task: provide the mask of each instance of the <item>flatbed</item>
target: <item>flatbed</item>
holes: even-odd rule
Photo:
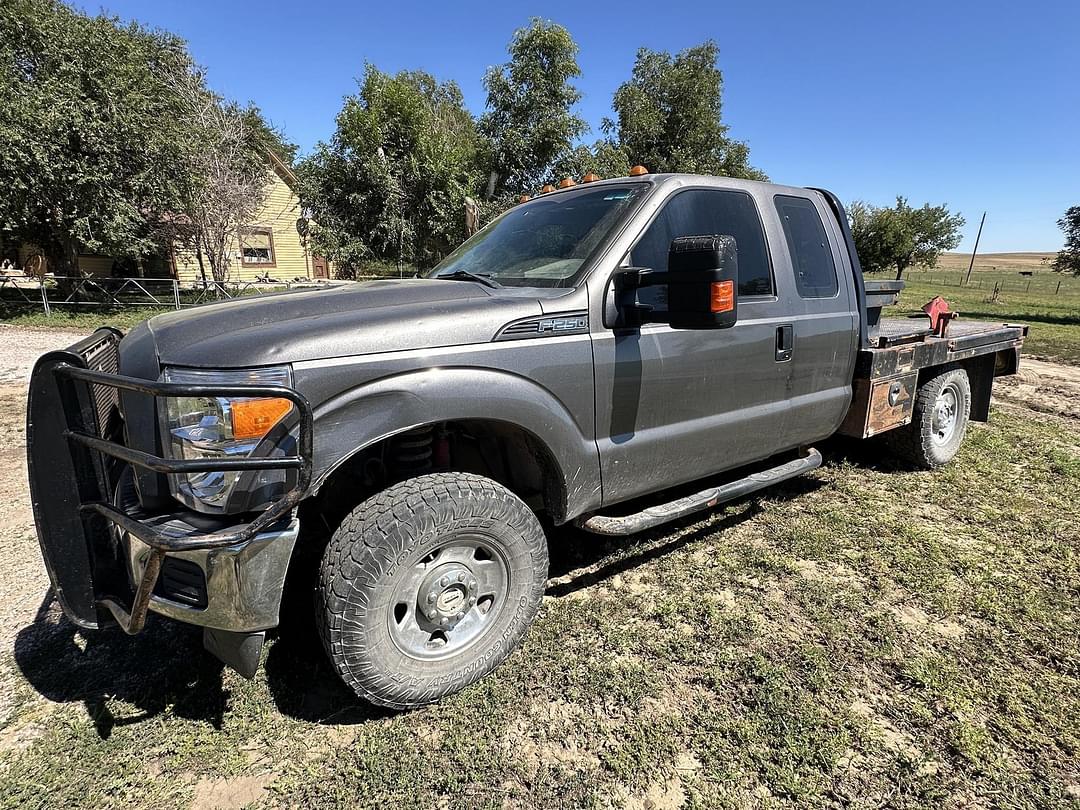
[[[1028,326],[978,321],[950,320],[944,335],[935,334],[931,317],[882,317],[869,345],[858,352],[855,365],[853,401],[839,432],[844,435],[864,438],[911,423],[915,391],[918,385],[920,371],[939,368],[948,364],[968,361],[973,382],[985,378],[985,385],[972,384],[972,419],[983,421],[988,417],[992,377],[1014,374],[1018,367],[1020,350],[1028,330]]]

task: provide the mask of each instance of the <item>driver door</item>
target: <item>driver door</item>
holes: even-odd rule
[[[785,309],[778,299],[761,219],[754,198],[745,191],[714,188],[689,188],[669,198],[628,253],[628,266],[666,270],[670,242],[681,235],[729,234],[737,240],[739,280],[738,321],[731,329],[676,330],[659,323],[636,328],[593,332],[596,391],[596,424],[605,505],[697,479],[769,456],[781,449],[788,414],[787,393],[791,363],[777,347],[785,322]]]

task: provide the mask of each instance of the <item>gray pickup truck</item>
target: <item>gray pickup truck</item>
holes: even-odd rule
[[[319,565],[315,617],[328,656],[344,681],[366,700],[395,708],[417,707],[454,692],[490,672],[518,645],[540,606],[549,567],[544,526],[573,522],[586,532],[623,536],[718,504],[814,469],[822,460],[813,445],[836,433],[865,438],[888,432],[880,442],[915,466],[934,467],[954,458],[969,420],[987,420],[993,378],[1016,372],[1026,326],[953,321],[938,303],[925,318],[882,319],[881,308],[896,299],[900,283],[864,281],[841,203],[826,191],[712,177],[646,174],[574,185],[520,203],[487,226],[424,276],[261,295],[160,315],[123,334],[106,328],[37,362],[29,392],[27,435],[31,491],[39,539],[57,599],[71,622],[88,631],[116,623],[130,634],[142,630],[149,612],[203,627],[205,647],[246,676],[255,674],[266,631],[278,625],[283,589],[306,551]]]

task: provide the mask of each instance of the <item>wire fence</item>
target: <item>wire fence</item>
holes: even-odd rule
[[[39,308],[48,316],[54,308],[144,308],[179,309],[255,294],[296,289],[324,287],[329,282],[312,280],[290,281],[199,282],[183,286],[177,279],[111,278],[56,276],[29,279],[24,275],[0,275],[0,302]],[[377,278],[372,276],[356,279],[365,280]]]
[[[1062,275],[1057,273],[1045,273],[1025,275],[1021,273],[998,273],[983,271],[975,272],[968,281],[964,272],[954,272],[913,271],[905,274],[905,280],[942,286],[966,287],[970,288],[1047,295],[1080,295],[1080,278]]]

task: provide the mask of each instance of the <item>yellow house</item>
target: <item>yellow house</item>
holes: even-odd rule
[[[292,169],[273,153],[269,153],[271,169],[264,202],[254,221],[241,229],[237,241],[230,249],[229,282],[246,282],[269,278],[279,281],[288,281],[299,278],[329,278],[330,266],[326,259],[311,254],[298,229],[298,221],[302,215],[300,201],[295,191],[297,179]],[[171,254],[172,275],[185,285],[202,279],[197,255],[188,250],[175,248]]]
[[[299,197],[296,192],[297,179],[292,169],[273,153],[268,153],[269,167],[265,200],[254,221],[242,228],[236,241],[229,251],[230,264],[228,281],[233,282],[249,282],[268,278],[278,281],[330,278],[331,264],[324,258],[311,254],[298,229],[298,221],[302,215]],[[203,280],[196,252],[175,244],[161,256],[147,257],[140,273],[146,277],[175,278],[184,286]],[[80,254],[78,260],[80,273],[85,276],[100,277],[135,275],[140,272],[132,262],[119,261],[107,255]],[[26,243],[1,250],[12,269],[7,272],[25,270],[28,274],[41,275],[51,270],[35,246]],[[208,264],[205,277],[212,280]]]

